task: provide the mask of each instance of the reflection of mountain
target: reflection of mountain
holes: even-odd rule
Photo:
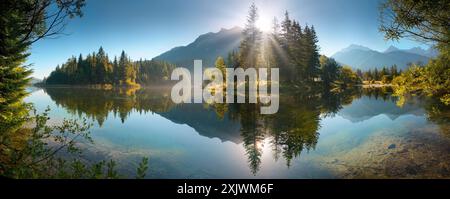
[[[32,93],[36,91],[40,90],[40,88],[33,86],[28,86],[30,87],[26,87],[26,92],[31,94]]]
[[[356,102],[356,110],[349,108],[340,113],[358,117],[362,117],[379,114],[373,110],[380,111],[387,103],[380,100],[389,98],[389,94],[382,89],[371,92],[357,89],[339,93],[327,92],[319,94],[318,89],[310,92],[293,93],[288,92],[280,94],[279,111],[272,115],[260,115],[260,104],[216,104],[212,105],[200,104],[174,104],[170,97],[170,87],[154,87],[156,88],[131,89],[115,88],[111,90],[106,90],[79,88],[44,88],[54,102],[63,107],[70,113],[91,118],[97,121],[100,126],[111,116],[118,117],[124,122],[129,119],[130,113],[137,112],[142,114],[149,113],[155,113],[177,124],[185,124],[191,127],[201,136],[211,138],[217,138],[224,142],[229,141],[243,146],[247,157],[250,170],[255,175],[259,171],[265,142],[269,141],[268,145],[275,158],[284,158],[288,167],[305,150],[313,150],[318,142],[321,115],[333,115],[341,109],[342,105],[349,104],[356,98],[362,95],[367,95],[380,97],[378,101],[372,98],[364,97]],[[392,101],[383,113],[397,113],[388,111],[397,108]]]
[[[175,105],[170,98],[170,90],[166,88],[150,89],[148,88],[135,91],[129,90],[104,90],[80,88],[45,88],[45,91],[55,103],[64,107],[70,112],[79,115],[84,114],[89,118],[96,120],[101,126],[107,118],[112,115],[119,117],[125,122],[130,112],[134,110],[141,112],[154,112],[173,122],[180,124],[185,124],[195,129],[200,135],[211,138],[219,138],[222,142],[229,141],[236,143],[241,143],[242,139],[240,135],[240,123],[229,119],[227,115],[221,120],[213,109],[207,109],[201,104],[191,104]]]
[[[238,144],[242,142],[242,138],[240,132],[241,124],[237,121],[230,120],[226,115],[223,119],[219,118],[214,110],[210,109],[205,109],[203,104],[187,104],[174,107],[167,112],[158,113],[162,116],[176,123],[181,124],[185,124],[195,129],[200,135],[211,138],[218,138],[222,141],[230,141]]]
[[[95,119],[100,125],[112,115],[119,118],[125,123],[131,112],[137,112],[141,114],[155,113],[177,124],[185,124],[191,127],[201,136],[211,138],[217,138],[223,141],[230,141],[243,146],[251,172],[256,175],[260,169],[263,156],[269,149],[275,160],[283,157],[288,167],[298,159],[303,151],[314,150],[318,141],[322,116],[331,117],[337,114],[353,122],[363,121],[378,115],[383,114],[394,120],[401,115],[409,114],[422,115],[425,110],[434,114],[429,114],[429,119],[436,121],[440,125],[443,132],[448,132],[448,117],[441,117],[437,110],[444,110],[443,108],[434,106],[423,109],[424,104],[416,102],[414,104],[408,103],[402,108],[397,107],[394,99],[390,94],[390,90],[385,87],[378,89],[356,89],[338,93],[332,92],[325,92],[319,93],[309,92],[291,93],[293,92],[280,93],[280,104],[279,111],[272,115],[260,115],[260,104],[216,104],[212,105],[196,104],[174,104],[170,98],[170,89],[162,88],[145,88],[138,90],[127,90],[121,89],[103,90],[80,88],[43,88],[55,103],[65,108],[70,113]],[[148,125],[153,125],[150,121]]]
[[[39,83],[43,82],[41,81],[43,80],[33,77],[31,77],[30,80],[29,84],[32,85]]]
[[[352,102],[351,106],[344,106],[342,110],[337,113],[344,118],[352,122],[360,122],[382,114],[388,116],[392,120],[396,120],[399,116],[407,114],[419,115],[423,115],[425,112],[419,105],[415,104],[405,104],[402,108],[398,107],[394,101],[388,100],[384,101],[380,99],[373,97],[364,96],[358,99],[357,99]]]
[[[232,51],[237,49],[240,43],[242,35],[242,29],[238,27],[235,27],[230,29],[222,29],[216,33],[209,33],[199,36],[195,41],[190,44],[186,46],[178,47],[172,49],[156,57],[153,59],[168,61],[182,67],[192,68],[194,59],[203,59],[203,66],[213,66],[215,59],[219,56],[226,57],[228,53]]]

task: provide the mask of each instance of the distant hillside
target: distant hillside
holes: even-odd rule
[[[222,29],[216,33],[209,33],[199,36],[195,41],[190,44],[186,46],[176,47],[154,58],[156,60],[162,60],[167,61],[182,67],[192,68],[194,59],[203,59],[203,66],[213,66],[215,59],[219,56],[226,57],[229,52],[238,49],[242,36],[242,28],[235,27],[230,29]]]
[[[43,82],[41,81],[43,80],[33,77],[31,77],[30,81],[30,85],[34,85],[35,84]]]
[[[383,52],[385,53],[399,51],[401,51],[416,54],[432,58],[432,57],[436,57],[438,54],[438,50],[434,48],[430,48],[426,50],[419,47],[416,47],[409,49],[402,50],[397,48],[393,46],[391,46],[386,50]]]
[[[368,70],[368,69],[381,68],[384,66],[389,66],[396,65],[402,70],[406,69],[409,63],[415,63],[419,62],[423,63],[427,63],[430,58],[436,55],[435,51],[431,49],[425,50],[418,48],[414,48],[406,50],[401,50],[392,46],[383,52],[379,52],[363,46],[355,45],[350,45],[350,46],[336,53],[332,56],[335,60],[342,64],[348,65],[355,69]]]

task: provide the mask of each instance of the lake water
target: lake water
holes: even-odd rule
[[[149,169],[146,177],[151,178],[450,178],[450,119],[448,108],[425,99],[414,99],[407,102],[400,108],[396,103],[397,99],[384,89],[372,90],[359,89],[350,92],[337,94],[333,93],[309,94],[302,93],[280,94],[280,111],[273,115],[260,115],[258,105],[244,104],[218,105],[196,104],[175,105],[170,98],[170,88],[159,87],[136,90],[114,90],[110,91],[80,88],[50,88],[34,90],[26,99],[27,103],[31,101],[40,112],[49,106],[51,110],[50,114],[52,124],[61,122],[63,118],[88,118],[94,125],[90,132],[95,144],[81,142],[79,146],[84,149],[83,158],[89,161],[96,161],[114,159],[118,164],[118,170],[126,177],[133,177],[138,163],[143,156],[149,157]]]

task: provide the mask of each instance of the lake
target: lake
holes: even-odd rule
[[[89,161],[96,161],[114,159],[118,164],[118,171],[125,177],[133,177],[137,165],[142,157],[149,157],[149,169],[146,177],[151,178],[450,178],[450,116],[448,108],[427,99],[412,98],[401,107],[397,105],[397,98],[390,95],[389,89],[364,89],[360,88],[340,93],[327,92],[317,93],[281,93],[279,113],[271,115],[261,115],[257,104],[174,104],[170,98],[170,88],[160,87],[134,90],[113,89],[109,91],[83,88],[54,88],[34,89],[25,101],[34,103],[37,110],[41,112],[50,107],[51,123],[59,123],[64,118],[86,118],[93,123],[91,133],[94,143],[80,142],[79,146],[83,149],[83,158]]]

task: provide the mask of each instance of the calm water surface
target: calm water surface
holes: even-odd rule
[[[450,178],[450,173],[450,122],[448,109],[424,99],[414,99],[400,107],[395,104],[397,100],[384,90],[361,90],[338,94],[330,93],[309,95],[303,94],[281,94],[280,99],[280,109],[277,114],[265,116],[259,114],[259,108],[255,105],[221,105],[191,104],[175,105],[170,99],[170,88],[149,88],[137,90],[117,90],[109,91],[79,88],[47,88],[33,91],[26,101],[34,103],[38,111],[43,111],[47,106],[51,108],[50,115],[53,123],[58,123],[64,118],[78,118],[87,117],[94,125],[90,132],[95,144],[81,143],[80,146],[85,149],[82,157],[90,161],[113,159],[118,162],[120,172],[129,177],[133,176],[137,164],[143,156],[148,156],[150,166],[147,174],[148,178]]]

